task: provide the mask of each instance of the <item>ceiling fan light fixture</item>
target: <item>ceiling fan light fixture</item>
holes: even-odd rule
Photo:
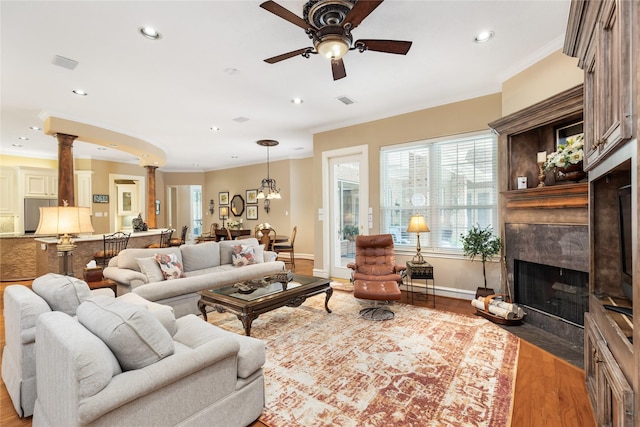
[[[334,60],[338,60],[342,58],[348,51],[350,46],[348,42],[338,35],[332,35],[326,37],[322,40],[316,45],[316,49],[320,55],[327,59]]]

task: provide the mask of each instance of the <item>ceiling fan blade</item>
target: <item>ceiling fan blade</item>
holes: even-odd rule
[[[334,81],[346,77],[346,71],[343,60],[341,59],[337,59],[339,60],[331,60],[331,64],[333,76]]]
[[[276,56],[263,60],[269,64],[273,64],[293,57],[300,55],[304,56],[305,52],[309,51],[309,52],[313,50],[312,48],[303,48]]]
[[[300,27],[305,30],[313,27],[304,20],[287,9],[281,6],[273,1],[270,0],[260,4],[260,7]]]
[[[364,46],[367,50],[382,52],[386,53],[399,54],[406,55],[411,47],[412,43],[411,41],[385,40],[365,39],[357,40],[354,44],[355,47],[358,48],[359,44]]]
[[[382,0],[358,0],[352,8],[344,19],[344,23],[350,23],[352,29],[356,27],[371,13],[384,1]]]

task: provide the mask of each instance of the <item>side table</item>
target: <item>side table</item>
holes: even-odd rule
[[[431,280],[432,284],[433,304],[434,309],[435,307],[435,284],[433,266],[427,262],[421,263],[415,263],[411,261],[407,261],[406,264],[407,269],[406,270],[409,280],[411,288],[412,300],[413,302],[413,279],[425,279],[425,296],[428,300],[428,280]]]
[[[113,291],[115,296],[117,296],[117,287],[116,282],[110,279],[105,278],[99,281],[87,282],[88,285],[91,290],[103,288],[109,288]]]

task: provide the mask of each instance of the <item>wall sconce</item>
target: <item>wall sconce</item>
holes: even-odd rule
[[[211,199],[209,203],[208,208],[210,215],[213,215],[214,211],[215,204],[213,199]]]

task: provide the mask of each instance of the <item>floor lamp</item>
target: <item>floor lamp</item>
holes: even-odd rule
[[[413,257],[412,262],[416,264],[424,264],[425,261],[421,254],[420,237],[420,232],[429,232],[430,230],[427,225],[425,219],[423,215],[411,215],[409,225],[406,231],[409,232],[413,232],[417,233],[417,254]]]
[[[82,233],[93,233],[94,231],[91,222],[90,211],[89,207],[60,206],[55,207],[40,207],[40,219],[36,234],[53,235],[57,236],[62,235],[57,245],[58,256],[60,257],[60,273],[68,276],[74,276],[73,270],[72,255],[76,246],[70,235]]]

